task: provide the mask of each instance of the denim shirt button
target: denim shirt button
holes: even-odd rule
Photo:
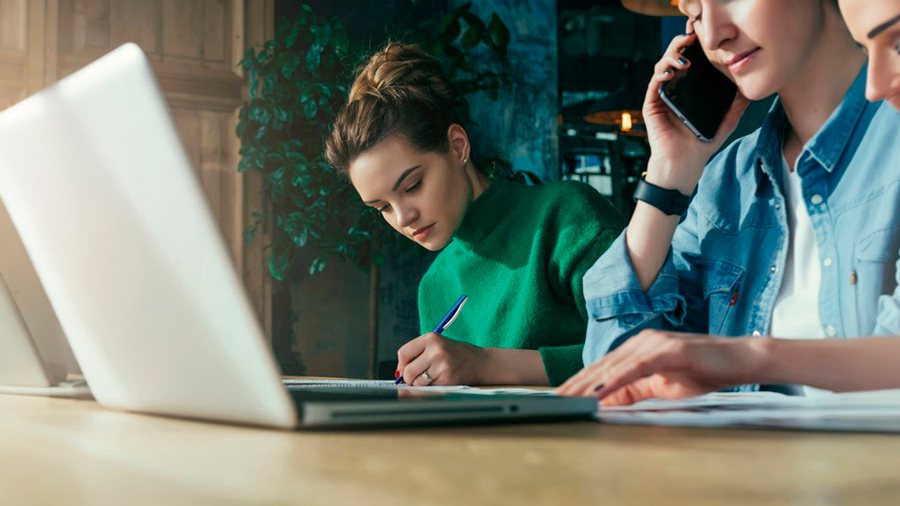
[[[826,267],[828,267],[832,265],[833,261],[830,257],[825,259],[824,258],[823,265]]]
[[[810,200],[813,205],[818,205],[822,203],[823,202],[823,198],[820,194],[816,194],[812,196]]]
[[[770,268],[770,272],[774,274],[775,273],[777,272],[777,267],[776,265],[772,265]]]
[[[837,333],[836,328],[832,325],[828,325],[825,327],[825,331],[828,337],[834,337]]]
[[[752,332],[752,336],[761,336],[761,332],[759,330],[755,330]]]

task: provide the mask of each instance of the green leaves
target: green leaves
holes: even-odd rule
[[[284,47],[287,49],[292,49],[296,43],[298,38],[305,27],[303,23],[295,23],[291,28],[291,30],[284,42]]]
[[[282,281],[285,279],[285,275],[290,265],[290,263],[288,255],[282,251],[277,249],[273,249],[268,258],[268,269],[271,276],[278,281]]]
[[[485,31],[486,31],[485,26],[481,19],[466,10],[461,13],[462,18],[465,20],[468,26],[461,39],[460,40],[460,45],[462,49],[471,49],[483,39]]]
[[[507,49],[510,39],[510,35],[506,26],[499,17],[495,11],[490,17],[487,25],[488,39],[491,46],[501,57],[505,59],[507,54]]]
[[[426,46],[432,53],[448,62],[449,76],[462,96],[483,91],[493,100],[498,99],[500,87],[508,82],[505,64],[510,35],[505,24],[495,11],[490,15],[486,24],[479,16],[471,11],[472,5],[470,1],[449,12],[440,20],[438,32],[432,36]],[[487,49],[493,57],[493,62],[479,61],[477,66],[471,55],[481,48]],[[470,119],[468,108],[465,104],[460,112],[464,120]]]
[[[302,94],[300,97],[300,101],[303,107],[303,113],[307,119],[313,119],[318,111],[318,103],[311,95],[307,94]]]
[[[310,72],[315,72],[318,68],[321,62],[322,53],[324,48],[316,43],[310,46],[306,54],[306,63],[307,67]]]
[[[246,229],[243,233],[243,241],[245,245],[250,244],[255,237],[257,233],[258,229],[258,225],[254,224]]]
[[[314,259],[309,268],[309,274],[312,275],[316,274],[320,272],[324,269],[327,264],[327,257],[323,255],[318,257]]]

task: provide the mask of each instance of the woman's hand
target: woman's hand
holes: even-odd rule
[[[488,356],[487,349],[446,338],[436,333],[430,332],[411,340],[398,350],[398,370],[402,375],[406,384],[415,386],[473,384],[482,384],[482,372],[487,369]]]
[[[616,405],[629,404],[650,398],[676,399],[698,395],[737,385],[755,382],[767,354],[766,346],[769,338],[721,338],[702,335],[646,330],[630,339],[599,361],[587,367],[571,378],[559,390],[560,395],[579,396],[595,396],[602,400],[604,405]]]
[[[499,348],[483,348],[450,339],[435,333],[427,333],[412,340],[398,350],[398,373],[402,375],[406,384],[415,386],[442,385],[548,385],[548,379],[543,364],[543,360],[538,350]]]
[[[680,52],[694,41],[697,35],[690,33],[674,37],[666,51],[654,68],[654,73],[647,90],[642,110],[643,119],[646,125],[651,152],[651,157],[648,166],[647,181],[666,188],[675,189],[686,195],[692,194],[707,162],[712,155],[735,129],[749,101],[738,92],[730,109],[712,142],[702,142],[682,123],[661,98],[659,94],[663,84],[673,78],[676,70],[689,68],[691,64]]]

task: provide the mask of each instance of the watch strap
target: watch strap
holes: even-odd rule
[[[648,182],[647,182],[643,176],[639,180],[634,195],[634,201],[641,200],[657,208],[665,214],[679,216],[683,215],[688,208],[692,197],[683,194],[677,190],[663,188]]]

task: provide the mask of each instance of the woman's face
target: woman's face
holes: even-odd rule
[[[873,101],[884,99],[900,111],[900,3],[896,0],[839,0],[839,5],[845,21],[854,39],[863,47],[869,58],[866,96],[868,100]]]
[[[678,7],[690,19],[708,58],[716,67],[735,82],[743,95],[752,100],[759,100],[779,91],[789,84],[813,53],[818,45],[824,29],[825,2],[819,0],[681,0]]]
[[[388,223],[398,232],[431,251],[437,251],[446,246],[461,223],[466,210],[472,199],[472,185],[467,177],[461,154],[451,148],[448,153],[419,152],[403,138],[391,136],[359,155],[349,166],[349,175],[351,182],[366,205],[377,209]]]

